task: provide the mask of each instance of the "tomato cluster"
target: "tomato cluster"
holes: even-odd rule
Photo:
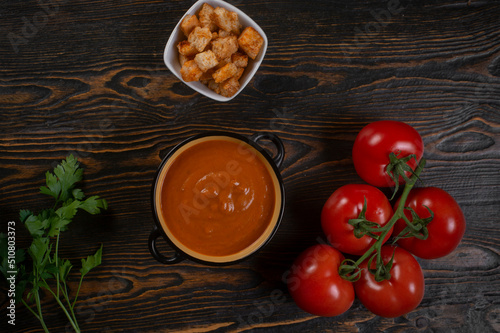
[[[317,244],[305,250],[294,262],[287,278],[288,288],[297,305],[305,311],[318,316],[337,316],[349,310],[356,296],[366,308],[377,315],[390,318],[402,316],[415,309],[423,298],[425,286],[423,271],[415,256],[425,259],[432,259],[446,256],[458,246],[465,232],[465,218],[457,202],[444,190],[433,187],[412,188],[426,164],[423,157],[424,146],[421,136],[414,128],[407,124],[395,121],[378,121],[369,124],[360,131],[353,145],[353,162],[357,173],[367,184],[348,184],[337,189],[327,200],[321,213],[321,225],[329,244]],[[396,195],[400,184],[405,184],[403,191],[393,206],[379,187],[393,187]]]

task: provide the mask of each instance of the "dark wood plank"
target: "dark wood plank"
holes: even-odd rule
[[[80,216],[63,235],[61,252],[76,263],[104,243],[103,264],[89,275],[82,288],[78,314],[83,331],[96,332],[234,332],[414,332],[499,332],[500,250],[499,208],[500,204],[500,5],[495,1],[335,1],[231,1],[262,26],[269,38],[269,50],[256,76],[238,97],[227,103],[216,103],[190,90],[165,68],[162,57],[168,35],[192,1],[51,1],[44,2],[4,1],[0,23],[0,198],[1,224],[17,219],[19,209],[41,210],[52,202],[36,192],[44,181],[44,173],[71,152],[77,156],[85,168],[84,192],[107,198],[110,209],[98,217]],[[282,279],[297,254],[323,236],[318,221],[323,203],[336,188],[347,183],[361,183],[352,165],[351,150],[356,133],[368,122],[393,118],[413,125],[423,136],[428,163],[423,175],[423,184],[444,188],[457,199],[467,218],[467,232],[461,245],[452,255],[436,260],[420,260],[426,279],[426,294],[419,308],[404,317],[389,320],[374,316],[356,300],[352,308],[340,317],[324,318],[309,315],[295,306]],[[273,240],[258,255],[242,263],[226,267],[208,267],[188,261],[167,267],[153,260],[147,248],[147,238],[153,226],[150,198],[151,184],[160,161],[175,144],[192,135],[217,128],[247,135],[266,130],[278,134],[285,144],[286,156],[282,170],[288,200],[283,222]],[[53,332],[64,331],[68,321],[45,294],[46,321]],[[25,309],[18,306],[16,327],[8,327],[11,332],[40,332],[37,320]],[[0,315],[3,326],[8,298],[0,293]],[[18,231],[18,245],[30,244],[26,232]]]

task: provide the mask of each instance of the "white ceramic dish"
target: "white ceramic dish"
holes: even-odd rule
[[[178,78],[187,85],[194,90],[210,98],[221,102],[225,102],[234,98],[242,91],[252,78],[258,69],[266,53],[268,42],[267,37],[262,29],[246,14],[236,7],[226,2],[219,0],[199,0],[188,10],[180,20],[172,32],[165,47],[164,56],[164,61],[169,70]],[[195,14],[200,10],[203,3],[207,3],[214,7],[222,7],[226,9],[237,13],[243,28],[251,26],[261,35],[264,40],[262,48],[255,60],[249,59],[248,65],[244,73],[240,79],[240,88],[237,93],[230,97],[225,97],[216,93],[200,82],[185,82],[182,79],[180,72],[181,67],[179,61],[179,56],[177,46],[178,43],[186,38],[180,28],[180,24],[186,15],[191,15]]]

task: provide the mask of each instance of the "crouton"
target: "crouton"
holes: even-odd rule
[[[238,35],[240,32],[241,25],[240,27],[239,19],[237,13],[228,11],[227,9],[221,7],[217,7],[214,11],[212,18],[215,24],[220,28],[228,32],[231,32]]]
[[[227,80],[219,84],[219,90],[220,90],[219,94],[225,97],[230,97],[237,93],[237,92],[240,88],[240,84],[238,80],[234,77],[232,77]]]
[[[208,88],[212,90],[218,94],[220,94],[220,85],[217,83],[212,78],[207,84]]]
[[[245,68],[238,67],[238,72],[233,76],[238,80],[239,80],[243,74],[245,69]]]
[[[221,28],[218,32],[218,37],[222,37],[235,36],[233,33],[226,31],[222,29]]]
[[[181,66],[181,77],[186,82],[198,81],[205,85],[216,93],[226,97],[232,97],[241,89],[240,80],[245,72],[245,68],[249,65],[249,58],[255,60],[260,52],[264,42],[263,37],[252,27],[243,28],[236,13],[220,7],[215,8],[205,2],[196,15],[186,15],[179,26],[188,39],[176,44],[179,51],[179,62]]]
[[[206,27],[210,29],[210,31],[215,32],[218,28],[218,26],[213,22],[212,18],[214,14],[214,8],[210,5],[208,3],[204,3],[201,9],[198,14],[200,23],[202,27]]]
[[[185,62],[182,67],[180,71],[183,80],[187,82],[198,81],[202,75],[203,73],[198,66],[194,60],[190,60],[186,62]]]
[[[216,54],[218,61],[229,57],[238,50],[238,42],[236,36],[230,36],[226,37],[220,37],[213,41],[212,42],[212,51]]]
[[[240,47],[250,58],[255,59],[260,51],[261,48],[264,42],[264,40],[260,34],[252,27],[246,27],[238,38],[238,43]]]
[[[212,32],[212,36],[211,40],[207,46],[205,47],[205,51],[208,50],[212,50],[212,42],[218,38],[219,36],[217,32]]]
[[[189,57],[184,55],[180,53],[179,54],[179,62],[181,66],[186,62],[190,60],[193,60],[193,58],[194,57],[190,56]]]
[[[201,77],[199,79],[202,83],[206,84],[209,82],[207,81],[213,80],[213,78],[212,76],[215,71],[216,70],[212,68],[203,73]]]
[[[197,54],[194,59],[199,68],[204,72],[218,65],[218,61],[215,54],[210,50],[208,50]]]
[[[198,53],[197,49],[192,46],[187,40],[185,40],[178,43],[177,47],[180,54],[185,56],[188,57],[193,56]]]
[[[190,42],[192,46],[198,50],[198,52],[203,52],[206,46],[208,45],[212,38],[212,32],[207,28],[195,27],[188,37],[188,41]]]
[[[220,60],[218,65],[214,68],[217,69],[222,68],[222,67],[226,65],[226,64],[231,62],[231,57],[228,57],[228,58]]]
[[[231,62],[235,64],[238,67],[247,67],[248,63],[248,57],[247,55],[240,52],[235,52],[237,53],[232,54],[231,58]]]
[[[198,27],[202,25],[196,16],[197,15],[186,15],[184,19],[182,21],[180,27],[186,37],[190,34],[195,27]]]
[[[221,68],[217,69],[212,76],[216,83],[219,83],[224,81],[228,79],[238,73],[238,67],[236,67],[233,63],[229,63],[227,64]]]

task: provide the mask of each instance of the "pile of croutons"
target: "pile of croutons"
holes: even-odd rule
[[[179,51],[179,60],[182,67],[180,71],[183,80],[187,82],[200,81],[217,93],[225,97],[232,97],[240,88],[239,80],[248,64],[249,57],[253,60],[257,57],[264,42],[262,36],[252,27],[247,27],[240,33],[242,28],[237,14],[220,7],[214,8],[205,2],[197,15],[187,15],[182,21],[180,26],[187,39],[178,43],[177,47]]]

